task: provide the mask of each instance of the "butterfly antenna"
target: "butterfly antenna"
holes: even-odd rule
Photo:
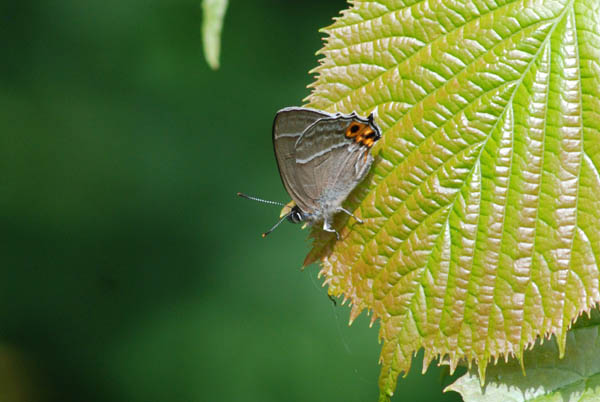
[[[251,200],[268,204],[283,206],[285,206],[285,204],[283,203],[274,201],[266,200],[251,196],[248,195],[240,192],[238,192],[237,195],[243,198],[245,198]]]
[[[274,230],[287,218],[288,218],[289,214],[286,214],[270,229],[266,232],[262,233],[262,237],[264,238]]]

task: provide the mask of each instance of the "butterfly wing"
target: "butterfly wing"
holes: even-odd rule
[[[273,124],[273,141],[274,151],[276,158],[281,179],[286,190],[303,212],[310,213],[314,210],[315,206],[305,191],[303,184],[299,182],[296,173],[296,144],[306,129],[322,118],[332,117],[329,113],[307,108],[290,107],[278,111]]]
[[[337,117],[321,119],[306,130],[296,144],[296,165],[295,169],[296,181],[301,184],[303,191],[313,204],[324,214],[326,219],[335,213],[350,193],[366,175],[373,161],[372,156],[368,154],[370,147],[363,144],[354,137],[346,135],[351,124],[357,124],[357,118],[350,116]],[[367,123],[359,121],[358,126],[361,131],[369,127]]]
[[[353,113],[349,115],[333,114],[306,108],[287,108],[279,111],[274,121],[273,138],[275,153],[282,181],[290,196],[311,221],[325,218],[326,223],[340,207],[349,194],[366,175],[373,161],[369,151],[371,147],[381,136],[371,114],[368,119],[360,118]]]

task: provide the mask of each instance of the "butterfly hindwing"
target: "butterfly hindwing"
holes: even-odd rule
[[[357,143],[351,138],[345,136],[346,130],[353,120],[352,118],[335,117],[321,120],[307,129],[296,144],[296,168],[297,182],[301,183],[314,208],[323,212],[334,213],[351,192],[362,179],[372,163],[372,158],[368,153],[368,148]]]
[[[367,173],[373,161],[369,151],[372,146],[380,137],[379,130],[374,123],[372,116],[367,119],[361,118],[353,113],[349,115],[333,114],[306,108],[287,108],[278,112],[273,126],[273,141],[275,153],[282,181],[290,196],[310,221],[315,221],[324,218],[326,222],[341,208],[342,203]]]

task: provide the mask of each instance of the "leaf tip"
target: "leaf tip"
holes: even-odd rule
[[[349,324],[350,327],[355,320],[360,314],[362,310],[362,309],[358,304],[354,304],[352,307],[350,315]]]
[[[211,69],[216,70],[220,67],[219,57],[220,59],[221,35],[222,27],[228,3],[228,0],[203,0],[202,5],[203,13],[202,30],[202,34],[204,53],[207,63]]]
[[[556,343],[558,348],[559,355],[559,359],[563,359],[565,354],[566,346],[567,331],[563,329],[559,329],[555,335],[556,339]]]
[[[522,356],[518,358],[518,360],[520,364],[522,374],[525,378],[526,374],[526,372],[524,363],[524,359]]]
[[[480,386],[483,388],[485,384],[485,378],[486,370],[488,362],[488,358],[486,356],[485,358],[478,362],[477,367],[478,365],[478,370]]]
[[[433,355],[426,347],[423,360],[422,369],[421,371],[422,375],[425,375],[431,362],[433,358]]]

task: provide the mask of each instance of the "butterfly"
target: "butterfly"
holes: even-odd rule
[[[373,113],[364,119],[355,113],[345,114],[338,113],[334,114],[319,110],[299,107],[288,107],[278,111],[273,122],[273,144],[275,156],[282,182],[293,201],[285,205],[277,202],[264,200],[238,192],[240,196],[257,201],[280,205],[284,205],[279,221],[262,236],[265,237],[285,220],[295,223],[313,224],[322,221],[323,230],[334,233],[339,240],[339,233],[332,227],[334,215],[340,211],[354,217],[358,222],[363,223],[349,211],[344,208],[342,204],[355,187],[365,178],[373,162],[373,158],[370,154],[371,147],[381,138],[381,131],[375,122]]]

